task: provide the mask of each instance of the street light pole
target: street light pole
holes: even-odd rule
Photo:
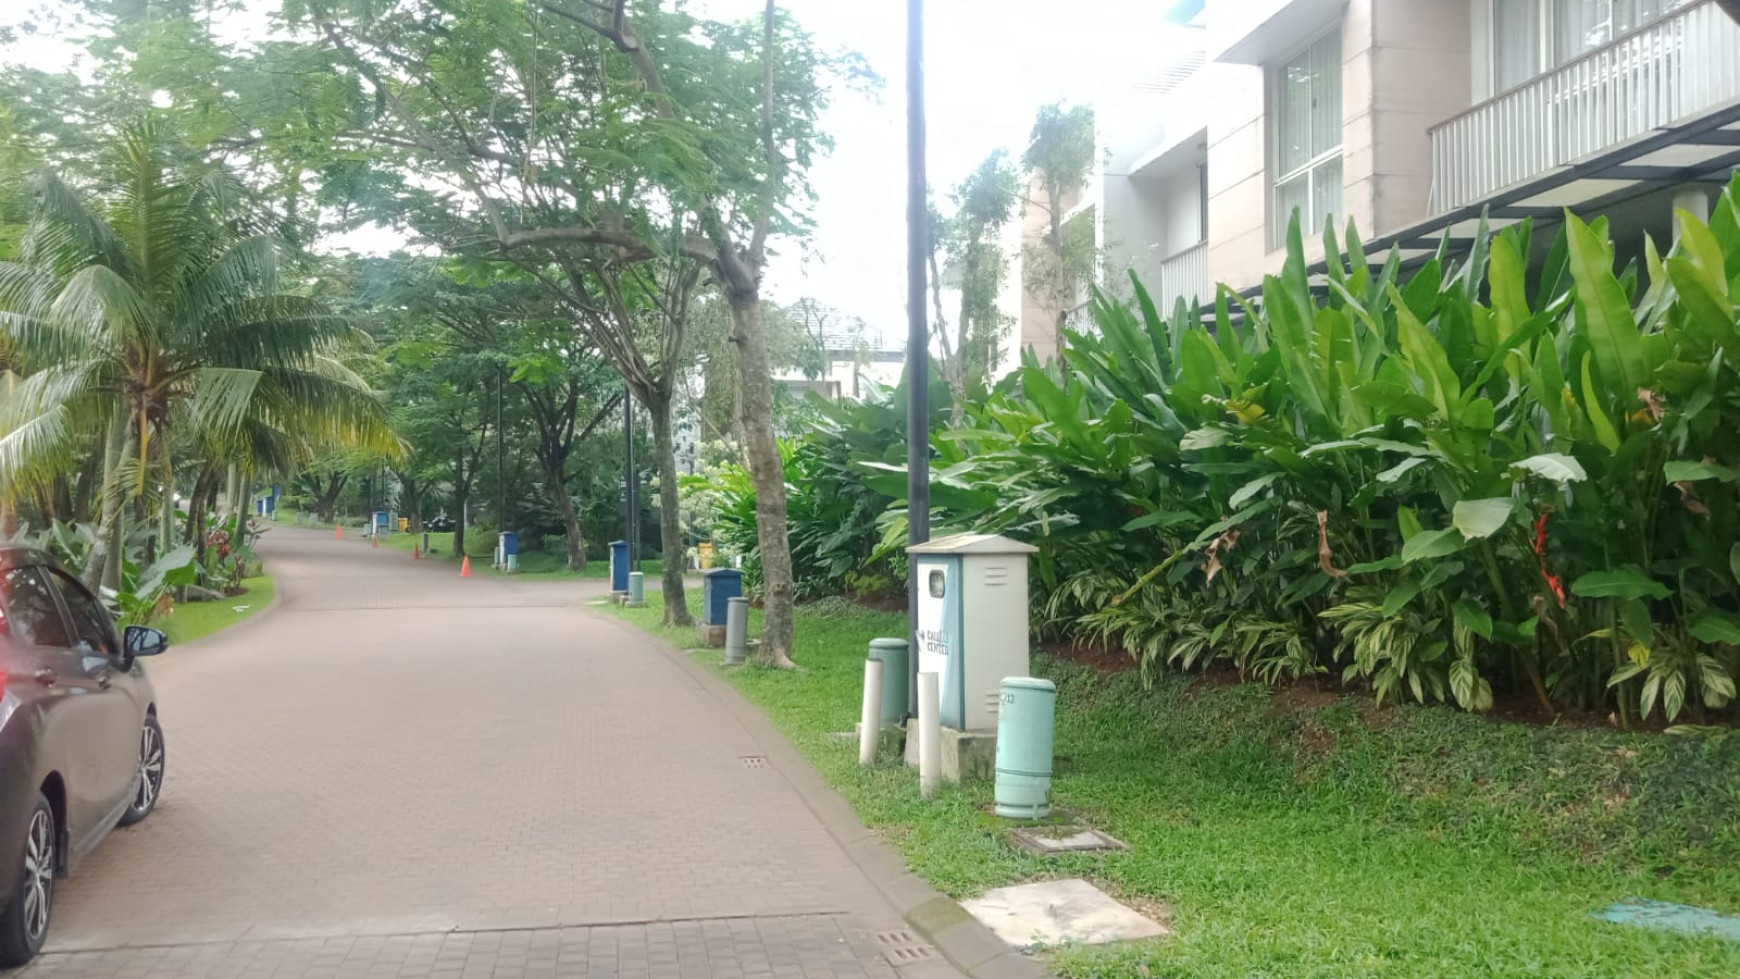
[[[929,242],[926,161],[926,126],[923,69],[923,0],[907,1],[908,244],[908,266],[906,375],[908,388],[908,546],[929,541],[929,501],[928,415],[929,347],[926,302],[926,277]],[[917,634],[918,578],[908,570],[909,605],[908,632],[910,647],[909,705],[916,705],[918,667],[922,646]]]
[[[624,397],[625,455],[625,521],[626,527],[624,539],[627,545],[629,565],[638,569],[639,554],[638,483],[634,460],[634,425],[632,392],[625,387]]]

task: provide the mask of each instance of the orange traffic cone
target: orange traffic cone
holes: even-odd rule
[[[420,551],[418,545],[414,543],[413,548],[413,560],[420,560]]]
[[[471,577],[470,562],[468,555],[463,558],[460,576],[463,578]]]
[[[378,533],[371,535],[371,547],[378,549],[379,534]]]
[[[342,530],[342,525],[335,524],[335,539],[342,539],[343,535]]]

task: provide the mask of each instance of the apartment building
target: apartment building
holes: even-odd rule
[[[1621,249],[1639,249],[1645,232],[1664,243],[1671,238],[1674,207],[1702,214],[1740,160],[1740,28],[1716,0],[1207,0],[1188,0],[1168,8],[1178,23],[1155,22],[1157,46],[1171,52],[1140,87],[1097,107],[1105,164],[1099,185],[1089,190],[1103,256],[1102,281],[1116,290],[1133,268],[1160,305],[1211,302],[1214,282],[1247,292],[1280,267],[1288,219],[1296,210],[1304,221],[1307,261],[1321,263],[1324,219],[1354,220],[1370,253],[1398,247],[1405,263],[1423,262],[1447,235],[1452,249],[1468,247],[1484,212],[1496,228],[1531,217],[1538,227],[1556,225],[1564,210],[1607,215]]]

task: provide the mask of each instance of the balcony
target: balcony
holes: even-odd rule
[[[1187,306],[1196,307],[1212,303],[1214,299],[1214,287],[1209,274],[1208,243],[1204,241],[1176,253],[1161,261],[1159,288],[1152,296],[1161,315],[1169,316],[1178,299],[1183,299]]]
[[[1711,0],[1702,0],[1468,110],[1430,129],[1433,179],[1429,204],[1434,215],[1472,204],[1508,187],[1740,99],[1740,28]]]

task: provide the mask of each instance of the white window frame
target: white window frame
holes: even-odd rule
[[[1301,214],[1302,239],[1309,241],[1313,236],[1313,224],[1321,232],[1324,215],[1309,214],[1309,208],[1314,206],[1317,175],[1323,164],[1342,158],[1345,141],[1345,114],[1342,119],[1342,139],[1333,147],[1321,152],[1307,162],[1284,173],[1280,171],[1282,141],[1280,129],[1282,114],[1282,86],[1279,82],[1280,71],[1288,64],[1333,34],[1339,38],[1342,27],[1339,17],[1333,26],[1315,34],[1304,43],[1264,66],[1269,117],[1272,122],[1266,171],[1268,176],[1267,201],[1270,218],[1270,250],[1284,248],[1292,214],[1281,212],[1280,187],[1304,175],[1306,179],[1306,207]],[[1337,65],[1336,71],[1342,72],[1341,83],[1345,85],[1344,65]],[[1345,197],[1345,168],[1342,172],[1342,196]]]

